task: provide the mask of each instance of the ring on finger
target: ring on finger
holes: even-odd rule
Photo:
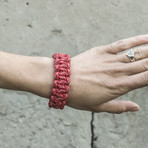
[[[136,61],[135,57],[135,53],[133,49],[130,49],[126,54],[127,56],[130,60],[132,62]]]

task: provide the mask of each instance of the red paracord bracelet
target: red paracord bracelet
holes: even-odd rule
[[[64,109],[64,105],[66,104],[66,101],[68,97],[69,86],[70,80],[70,73],[71,75],[70,66],[70,55],[68,54],[56,53],[51,57],[54,58],[54,67],[55,71],[54,78],[53,86],[51,95],[48,105],[51,109],[51,107],[58,109]]]

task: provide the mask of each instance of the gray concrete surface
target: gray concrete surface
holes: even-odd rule
[[[52,54],[56,52],[66,52],[74,56],[95,46],[104,45],[119,39],[146,33],[148,32],[148,0],[123,0],[125,1],[117,0],[43,0],[0,0],[0,50],[7,52],[25,55],[34,56],[34,55],[51,57]],[[117,115],[105,113],[95,114],[93,120],[91,113],[77,110],[67,107],[62,111],[47,108],[47,100],[27,92],[23,92],[3,89],[0,89],[0,148],[84,148],[88,148],[92,147],[97,148],[148,148],[148,142],[147,140],[148,136],[148,109],[147,104],[148,88],[146,87],[141,89],[131,92],[119,98],[120,99],[126,99],[135,101],[140,105],[141,109],[138,113],[125,113],[121,115]],[[91,126],[94,129],[91,131]],[[91,146],[91,140],[93,143]]]

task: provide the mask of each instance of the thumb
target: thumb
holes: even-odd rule
[[[123,100],[111,100],[111,101],[104,103],[98,106],[97,109],[98,112],[104,112],[115,113],[119,114],[125,112],[130,111],[134,112],[132,111],[138,111],[139,109],[139,107],[135,102]]]

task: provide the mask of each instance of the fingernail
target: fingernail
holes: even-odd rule
[[[139,106],[134,106],[136,107],[129,108],[129,111],[138,111],[139,110]]]

